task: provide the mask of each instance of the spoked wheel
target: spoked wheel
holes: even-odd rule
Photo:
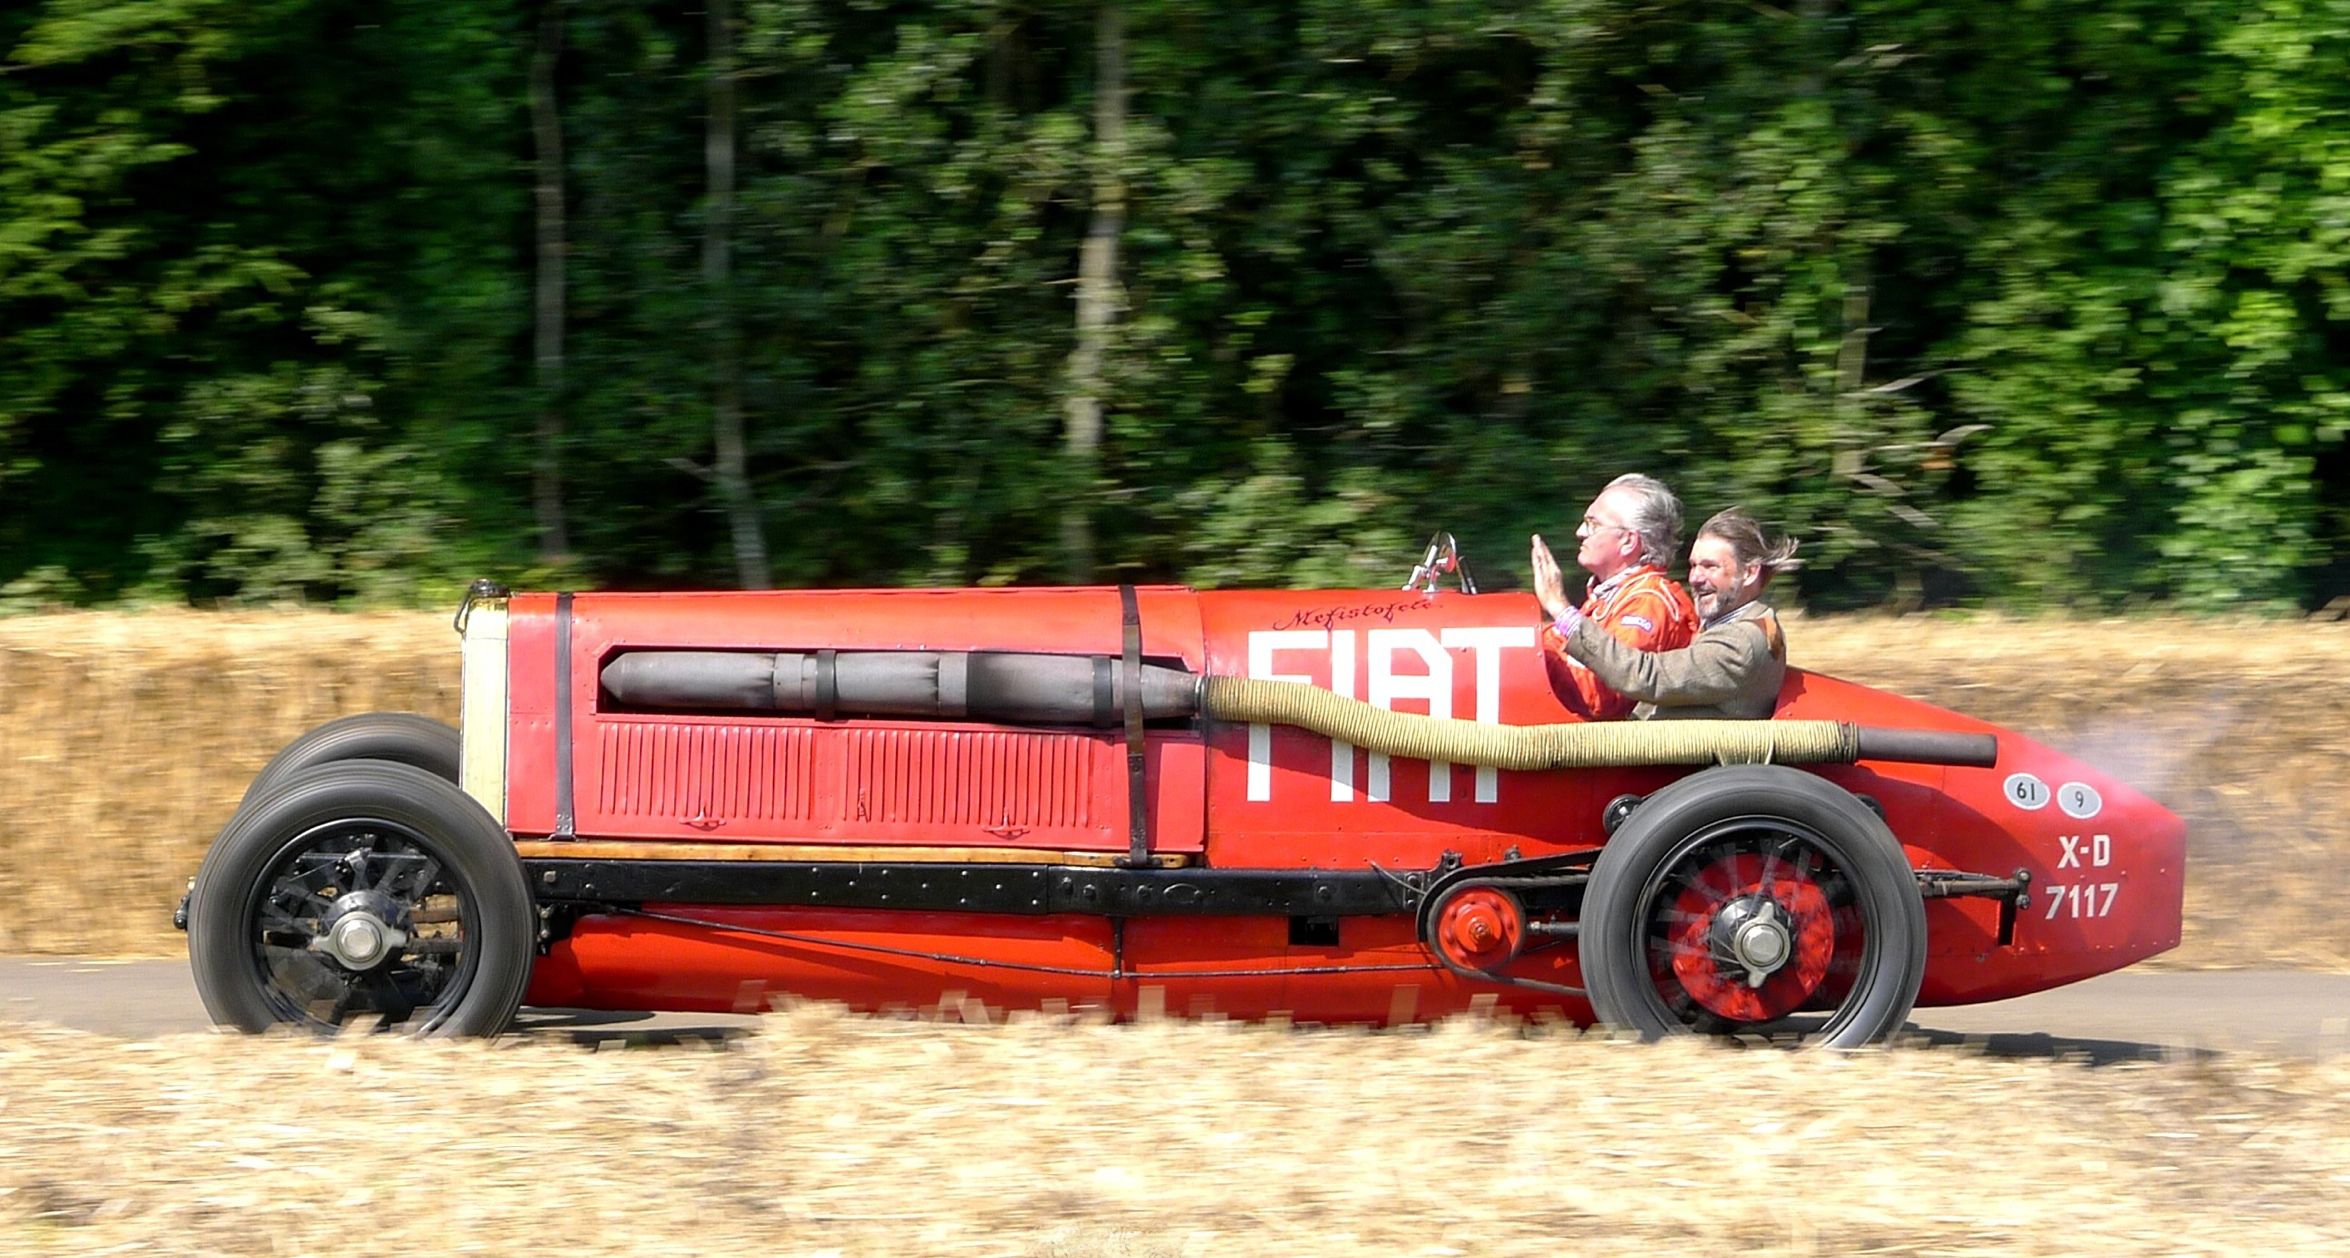
[[[1906,858],[1883,821],[1848,793],[1814,776],[1785,768],[1749,766],[1700,773],[1650,797],[1602,851],[1583,910],[1582,967],[1595,1010],[1604,1022],[1651,1037],[1692,1031],[1845,1048],[1877,1041],[1899,1029],[1914,1003],[1926,960],[1922,901]]]
[[[479,950],[468,950],[465,923],[481,913],[471,894],[451,881],[433,844],[405,828],[370,819],[331,824],[297,838],[254,890],[249,946],[264,998],[278,1021],[336,1025],[354,1016],[372,1016],[392,1024],[415,1018],[426,1027],[446,1017],[452,996],[463,991],[479,962]]]
[[[301,771],[241,810],[209,852],[189,905],[191,958],[200,994],[216,1022],[256,1030],[282,1023],[325,1031],[359,1019],[418,1035],[491,1034],[504,1025],[518,1003],[529,973],[533,942],[532,909],[519,864],[502,828],[469,799],[433,774],[407,765],[347,760]]]

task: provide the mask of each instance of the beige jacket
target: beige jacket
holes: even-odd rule
[[[1760,601],[1749,603],[1700,631],[1689,646],[1673,651],[1645,652],[1628,645],[1586,619],[1566,642],[1567,652],[1618,693],[1641,702],[1635,714],[1642,718],[1769,718],[1785,676],[1784,637],[1773,609]]]

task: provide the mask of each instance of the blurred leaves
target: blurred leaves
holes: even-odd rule
[[[1560,531],[1606,478],[1636,468],[1674,479],[1696,519],[1739,502],[1807,537],[1803,595],[1827,606],[1924,599],[2091,605],[2152,596],[2198,605],[2318,602],[2341,581],[2350,497],[2350,7],[2337,0],[2059,1],[1997,14],[1918,0],[1713,7],[1602,0],[1126,3],[1130,133],[1118,157],[1127,206],[1102,460],[1081,477],[1059,442],[1079,240],[1089,216],[1094,5],[1058,0],[957,5],[745,0],[737,269],[751,466],[788,584],[1017,582],[1055,575],[1064,504],[1093,513],[1105,577],[1225,584],[1387,582],[1433,527],[1459,532],[1487,582],[1508,581],[1530,530]],[[0,581],[30,598],[434,599],[470,569],[521,572],[529,563],[528,132],[521,91],[535,4],[40,0],[0,15]],[[733,567],[709,482],[708,296],[701,283],[702,13],[677,5],[567,0],[560,89],[571,173],[566,475],[581,581],[620,585],[720,584]]]

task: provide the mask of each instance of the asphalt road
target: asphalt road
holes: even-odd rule
[[[2350,1053],[2350,975],[2279,971],[2123,972],[2039,995],[1985,1005],[1917,1011],[1911,1022],[1914,1033],[1938,1043],[1978,1042],[1994,1054],[2017,1056],[2081,1056],[2097,1062],[2157,1059],[2190,1053],[2244,1051],[2314,1059]],[[0,958],[0,1023],[43,1023],[140,1040],[210,1028],[183,960],[112,961],[68,958]],[[661,1043],[686,1039],[721,1040],[746,1034],[756,1018],[718,1015],[650,1015],[528,1009],[519,1021],[521,1034],[585,1042]]]

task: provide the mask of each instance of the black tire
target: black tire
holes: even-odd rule
[[[363,1017],[418,1036],[491,1036],[507,1025],[528,983],[535,946],[535,912],[510,836],[477,803],[434,774],[406,764],[358,759],[299,770],[248,803],[219,835],[201,866],[189,902],[190,959],[199,994],[215,1023],[253,1031],[288,1023],[324,1032]],[[326,949],[346,921],[381,953],[362,965]]]
[[[282,748],[247,786],[244,802],[256,799],[299,771],[325,763],[356,760],[380,760],[416,766],[454,784],[460,780],[460,731],[440,721],[414,713],[377,712],[339,718],[307,731]]]
[[[1886,823],[1852,794],[1811,774],[1776,766],[1736,766],[1702,771],[1655,793],[1635,810],[1597,858],[1582,912],[1580,964],[1594,1010],[1605,1024],[1652,1039],[1674,1034],[1759,1035],[1814,1046],[1846,1049],[1884,1040],[1904,1026],[1924,976],[1927,943],[1922,899],[1912,868]]]

